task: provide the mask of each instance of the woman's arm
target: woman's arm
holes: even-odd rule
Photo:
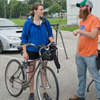
[[[27,36],[28,32],[28,28],[27,24],[28,26],[27,22],[27,20],[24,24],[22,33],[21,40],[22,40],[21,43],[27,43],[28,41],[28,34]],[[28,61],[29,57],[27,53],[26,46],[23,46],[23,50],[24,54],[23,56],[26,61]]]
[[[23,55],[25,60],[28,61],[29,57],[26,50],[26,46],[23,46],[23,49],[24,55]]]

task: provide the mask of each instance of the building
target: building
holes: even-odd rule
[[[79,25],[80,19],[78,19],[79,9],[80,8],[76,7],[76,3],[79,3],[83,1],[81,0],[67,0],[67,25],[71,25],[75,24]],[[93,4],[92,14],[98,17],[99,17],[100,20],[100,0],[90,0]]]
[[[51,13],[53,14],[49,15],[49,8],[45,8],[44,11],[45,18],[46,17],[51,17],[52,15],[52,18],[59,17],[61,17],[61,11],[58,15],[58,13]],[[62,10],[63,17],[66,17],[66,13],[67,11],[63,9]]]

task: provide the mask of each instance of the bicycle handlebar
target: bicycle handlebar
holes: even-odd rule
[[[25,46],[23,45],[28,46],[33,46],[38,49],[39,49],[39,55],[41,55],[41,50],[44,48],[46,51],[50,45],[54,45],[54,42],[50,42],[49,44],[45,46],[44,44],[36,46],[35,44],[27,43],[21,43],[22,46]]]
[[[36,46],[35,44],[27,43],[21,43],[22,46],[25,46],[23,45],[28,46],[33,46],[37,48],[38,49],[44,49],[42,48],[47,49],[50,45],[54,44],[54,42],[50,42],[49,44],[45,46],[44,44]]]
[[[26,43],[21,43],[22,46],[31,46],[29,45],[34,46],[37,48],[38,47],[34,44]]]
[[[54,44],[54,42],[50,42],[49,44],[45,46],[44,44],[36,46],[35,44],[27,43],[21,43],[22,46],[25,46],[23,45],[28,46],[33,46],[38,49],[39,49],[39,55],[41,55],[41,50],[44,48],[46,51],[47,49],[50,45]]]

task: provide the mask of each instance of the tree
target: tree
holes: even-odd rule
[[[43,5],[45,10],[46,7],[47,8],[48,8],[53,4],[52,0],[47,0],[49,1],[45,0],[44,1]]]
[[[4,17],[4,0],[1,0],[0,3],[0,17]]]
[[[60,2],[60,0],[52,0],[53,4],[56,3]]]
[[[10,0],[10,3],[9,3],[11,11],[13,9],[14,5],[17,5],[15,4],[19,1],[15,0]]]
[[[56,3],[54,4],[51,6],[50,6],[49,10],[49,14],[54,13],[60,13],[61,11],[61,6],[58,5],[60,4]]]
[[[12,12],[12,17],[15,18],[19,18],[20,16],[20,12],[21,14],[21,16],[25,16],[30,13],[32,6],[33,5],[27,5],[29,4],[25,3],[18,1],[20,2],[17,2],[13,8],[11,14]]]
[[[66,0],[63,0],[63,4],[61,5],[63,5],[62,9],[66,10],[66,5],[67,7],[66,3],[67,5]]]
[[[4,0],[0,0],[0,17],[4,18],[5,17],[4,6]],[[10,8],[8,3],[7,5],[7,0],[5,0],[5,4],[6,14],[6,18],[9,18],[9,10]]]
[[[50,7],[52,4],[53,3],[52,0],[43,0],[43,3],[44,9]],[[28,3],[29,4],[33,5],[33,4],[37,2],[41,3],[41,0],[29,0]]]
[[[10,8],[9,12],[10,14],[10,19],[12,17],[12,13],[13,7],[19,2],[16,0],[10,0],[9,6]]]
[[[66,0],[62,0],[62,6],[63,4],[62,9],[66,10]],[[60,2],[57,3],[61,6],[61,0],[60,1]]]
[[[10,9],[9,4],[6,4],[6,18],[10,18]]]
[[[29,4],[33,5],[33,4],[37,2],[41,3],[41,0],[29,0],[28,3]]]
[[[28,0],[24,0],[24,1],[28,3]]]

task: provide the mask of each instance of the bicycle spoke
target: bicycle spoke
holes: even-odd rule
[[[21,89],[14,87],[12,87],[18,90],[22,90]]]
[[[20,68],[21,64],[16,60],[11,60],[8,64],[6,68],[5,77],[6,86],[8,91],[11,95],[17,97],[15,96],[19,96],[22,92],[23,90],[22,86],[22,82],[24,77],[23,78],[24,73],[22,69]]]
[[[41,76],[38,74],[41,72],[38,73],[37,78],[36,85],[37,83],[37,92],[39,99],[40,100],[45,100],[43,97],[43,93],[44,91],[47,92],[47,93],[50,97],[52,100],[58,100],[59,98],[59,90],[58,83],[56,77],[54,73],[50,68],[46,66],[47,67],[43,67],[45,68],[41,71],[44,71],[41,73],[43,73],[42,77],[43,85],[41,81]]]

